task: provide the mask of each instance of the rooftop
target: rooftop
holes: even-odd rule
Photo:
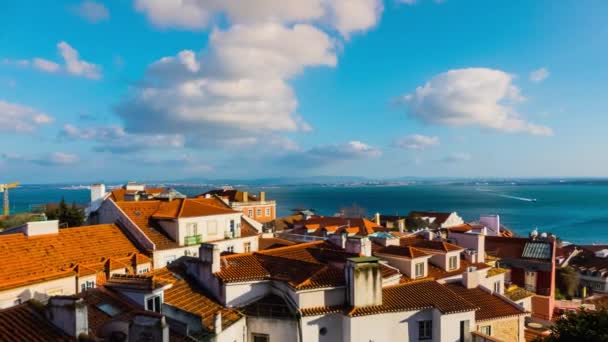
[[[53,325],[43,316],[43,308],[41,304],[37,305],[31,301],[6,309],[0,310],[0,341],[23,342],[36,342],[59,341],[75,341]]]
[[[3,261],[0,265],[0,289],[11,288],[32,283],[69,276],[78,272],[86,272],[86,268],[91,268],[93,273],[107,262],[113,263],[120,267],[124,267],[138,261],[143,262],[150,262],[146,256],[136,257],[140,252],[118,226],[111,224],[99,225],[60,229],[58,233],[45,235],[29,236],[19,233],[0,235],[0,256]]]
[[[387,231],[388,229],[373,222],[365,218],[326,217],[324,216],[316,216],[305,220],[294,223],[294,229],[290,233],[295,234],[319,236],[325,236],[325,233],[338,233],[345,232],[349,235],[367,236],[378,231]]]
[[[216,275],[226,282],[232,282],[262,280],[277,280],[284,281],[293,288],[298,290],[327,287],[343,286],[345,282],[343,268],[347,259],[360,256],[358,254],[350,253],[341,250],[326,241],[316,241],[251,253],[230,255],[222,257],[221,269]],[[399,274],[393,268],[380,264],[383,277],[391,277]]]
[[[443,285],[431,280],[425,280],[391,286],[382,289],[382,296],[383,304],[381,305],[367,307],[353,308],[347,313],[351,316],[357,316],[370,315],[389,312],[410,311],[435,308],[444,314],[449,314],[459,312],[471,311],[477,309],[478,307],[455,293],[447,286]]]
[[[486,253],[489,255],[500,258],[509,258],[541,260],[550,260],[552,256],[551,242],[547,240],[532,240],[528,238],[504,237],[486,236],[485,241]]]
[[[525,311],[511,304],[497,296],[487,292],[478,287],[476,288],[468,289],[459,283],[446,284],[450,290],[474,305],[480,309],[475,312],[475,317],[476,321],[479,321],[522,315],[527,313]]]

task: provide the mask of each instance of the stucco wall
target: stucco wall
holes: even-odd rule
[[[491,336],[499,339],[505,342],[514,342],[523,341],[523,329],[524,331],[523,322],[523,318],[515,317],[510,318],[497,320],[491,320],[479,322],[476,323],[476,330],[481,332],[481,327],[489,325],[491,326]]]
[[[346,291],[344,287],[334,289],[311,291],[301,291],[296,293],[296,299],[298,304],[300,308],[304,308],[324,306],[328,306],[339,305],[344,304]]]
[[[333,342],[334,341],[344,341],[343,334],[343,325],[342,327],[343,317],[341,314],[330,314],[323,316],[318,316],[302,317],[301,324],[303,341]]]
[[[231,325],[223,330],[220,334],[216,335],[215,341],[220,342],[243,342],[247,341],[247,333],[246,320],[247,319],[243,318],[236,322]]]
[[[253,341],[252,334],[256,333],[269,335],[269,342],[288,342],[292,341],[295,342],[299,341],[299,333],[298,322],[295,320],[266,318],[260,317],[247,317],[247,328],[249,341]]]
[[[425,310],[418,312],[401,312],[355,317],[343,317],[343,337],[342,341],[363,342],[367,342],[372,341],[376,342],[403,341],[418,341],[418,321],[427,320],[433,320],[433,316],[430,310]],[[433,321],[433,328],[437,324]],[[433,334],[434,339],[437,335]]]
[[[470,331],[474,330],[475,318],[474,311],[459,313],[445,315],[440,313],[435,308],[434,313],[434,317],[433,328],[434,332],[433,341],[450,342],[460,341],[460,321],[468,321]],[[435,335],[436,324],[434,323],[438,321],[441,323],[436,325],[439,329],[436,336]]]
[[[47,294],[50,293],[54,295],[71,295],[76,294],[76,284],[77,282],[75,274],[67,277],[44,282],[6,290],[0,292],[0,309],[10,307],[18,304],[17,300],[20,299],[22,303],[30,299],[34,299],[45,302],[48,298]]]

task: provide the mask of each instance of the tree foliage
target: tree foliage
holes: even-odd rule
[[[544,338],[536,341],[547,342],[558,342],[566,341],[589,342],[604,342],[608,341],[608,310],[604,309],[597,311],[593,311],[582,309],[580,312],[569,312],[559,318],[551,328],[551,334]]]
[[[75,203],[72,203],[71,207],[68,207],[63,197],[57,208],[47,210],[45,213],[49,220],[59,220],[60,226],[64,227],[77,227],[82,225],[85,220],[85,216],[83,211],[81,208],[77,207]]]
[[[428,219],[426,219],[416,216],[407,216],[405,224],[408,231],[415,231],[415,230],[427,228],[432,229],[436,229],[438,226],[435,224],[430,223]]]
[[[577,290],[579,286],[579,278],[577,272],[574,268],[570,267],[565,267],[558,270],[557,279],[558,286],[563,294],[567,297],[571,298],[575,295]]]

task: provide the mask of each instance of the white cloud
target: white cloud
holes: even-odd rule
[[[550,73],[548,69],[544,67],[538,69],[533,71],[529,74],[529,78],[531,82],[539,83],[543,81],[549,77]]]
[[[470,161],[472,158],[471,154],[465,153],[454,153],[452,154],[447,156],[441,159],[440,161],[447,163],[458,163]]]
[[[319,23],[328,24],[345,36],[358,31],[364,31],[376,25],[378,19],[383,9],[381,0],[300,0],[296,1],[274,0],[260,0],[250,1],[228,0],[189,1],[177,0],[135,0],[135,10],[145,14],[154,25],[164,28],[193,29],[198,30],[207,28],[214,21],[214,17],[222,14],[226,16],[232,24],[255,24],[271,22],[283,24],[306,23]]]
[[[30,107],[19,104],[7,102],[7,101],[0,100],[0,132],[11,133],[26,133],[35,131],[40,125],[51,123],[54,119],[45,113]]]
[[[63,40],[62,42],[58,43],[57,45],[60,54],[63,58],[65,62],[65,68],[67,72],[73,75],[85,77],[91,79],[101,79],[101,73],[99,66],[85,61],[80,59],[78,51],[76,50]]]
[[[3,59],[2,64],[12,65],[19,67],[32,67],[38,70],[49,73],[57,73],[63,71],[75,76],[78,76],[96,80],[101,78],[101,66],[80,59],[79,52],[76,50],[66,42],[62,41],[57,44],[58,51],[64,61],[64,65],[39,57],[34,58],[30,60],[26,59]]]
[[[70,165],[78,163],[80,159],[77,155],[68,153],[60,152],[53,152],[51,153],[37,156],[33,157],[24,156],[16,154],[5,153],[1,155],[4,160],[15,162],[24,162],[31,163],[43,166],[63,166]]]
[[[395,140],[394,144],[396,147],[415,150],[423,150],[430,147],[439,145],[440,141],[439,137],[435,136],[428,136],[417,134],[413,134],[415,135],[411,135]]]
[[[205,139],[210,142],[239,140],[257,137],[260,133],[269,134],[280,132],[306,131],[311,129],[296,113],[297,99],[288,81],[308,67],[321,66],[335,66],[337,62],[332,39],[325,33],[310,25],[298,24],[290,28],[274,23],[251,26],[238,25],[224,31],[214,30],[211,35],[208,53],[198,55],[186,49],[174,57],[164,57],[150,66],[143,81],[117,109],[118,113],[125,121],[127,130],[134,132],[171,134],[181,132],[195,136],[196,140]]]
[[[60,65],[54,62],[45,59],[39,58],[34,58],[32,61],[32,65],[37,69],[46,72],[51,73],[55,73],[59,71],[60,71],[61,67]]]
[[[109,19],[110,15],[108,10],[104,4],[95,1],[85,0],[77,6],[73,8],[74,13],[91,23],[97,23]]]
[[[537,135],[552,135],[552,128],[528,122],[515,110],[515,105],[523,99],[518,88],[513,83],[513,76],[500,70],[481,68],[451,70],[436,76],[425,84],[419,87],[412,93],[404,95],[401,100],[406,106],[410,115],[428,123],[452,126],[478,126],[510,133],[525,133]]]
[[[162,135],[158,134],[144,135],[135,135],[127,133],[122,127],[116,126],[92,127],[80,128],[70,124],[65,124],[60,134],[61,137],[76,140],[87,140],[97,143],[93,150],[100,152],[127,153],[154,148],[163,149],[172,149],[184,147],[184,137],[178,134],[172,135]]]
[[[377,158],[382,155],[382,151],[378,148],[359,141],[351,141],[346,143],[338,144],[316,146],[308,150],[291,152],[279,159],[280,164],[285,163],[292,166],[298,166],[310,168],[320,167],[328,164],[344,162],[344,161],[363,160]]]

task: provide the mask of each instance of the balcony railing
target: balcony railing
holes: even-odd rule
[[[184,239],[184,244],[187,246],[191,245],[200,244],[202,241],[202,237],[199,233],[199,235],[186,236]]]

